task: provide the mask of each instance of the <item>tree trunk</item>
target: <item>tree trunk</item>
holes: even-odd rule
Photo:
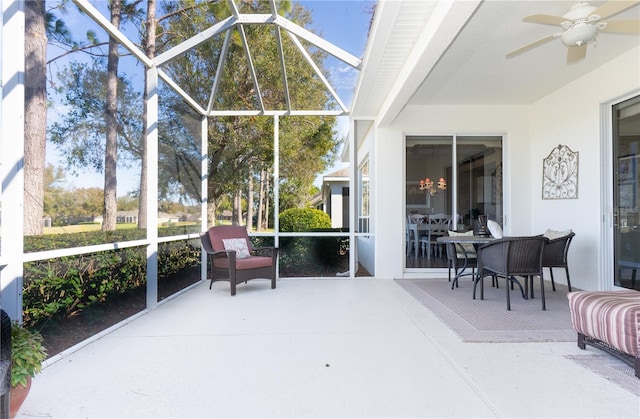
[[[257,219],[257,231],[263,231],[263,212],[265,196],[265,185],[264,187],[265,179],[265,170],[261,169],[260,173],[259,194],[258,212]]]
[[[208,202],[207,211],[207,227],[215,226],[216,224],[216,216],[215,214],[216,206],[214,201],[210,201]]]
[[[105,170],[104,203],[104,217],[102,227],[102,231],[111,231],[116,229],[117,205],[117,108],[117,93],[118,83],[117,74],[119,61],[117,40],[110,36],[109,43],[107,70],[107,87],[106,118]],[[121,0],[112,0],[110,4],[111,22],[115,28],[119,29],[121,16]]]
[[[248,180],[247,203],[247,221],[246,223],[248,232],[253,230],[253,181],[251,173]]]
[[[241,192],[239,188],[234,194],[233,201],[233,220],[234,218],[233,224],[236,225],[243,225],[242,220],[242,213],[241,196]]]
[[[25,2],[25,74],[24,167],[24,235],[41,235],[43,231],[44,177],[46,154],[46,129],[47,113],[46,90],[46,51],[47,45],[45,0],[35,0]]]
[[[147,173],[148,169],[147,150],[147,144],[148,140],[147,133],[147,116],[148,106],[147,102],[148,98],[146,87],[143,93],[143,130],[141,146],[141,165],[140,184],[138,224],[138,229],[144,229],[147,225]],[[146,55],[150,58],[154,58],[156,51],[156,31],[157,27],[156,12],[156,0],[147,0],[147,14],[146,37],[144,49]],[[147,79],[147,74],[145,71],[145,87]]]
[[[264,222],[264,229],[268,229],[269,227],[269,194],[268,192],[270,183],[268,173],[265,177],[265,190],[264,211],[265,215]]]

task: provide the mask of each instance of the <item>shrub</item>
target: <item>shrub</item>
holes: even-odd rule
[[[28,326],[34,326],[48,319],[72,316],[93,304],[101,302],[142,286],[146,285],[146,246],[132,247],[25,263],[23,297],[23,323]],[[88,232],[84,233],[25,237],[25,251],[43,250],[138,239],[145,237],[145,230],[130,229],[112,232]],[[200,249],[198,240],[181,240],[170,242],[160,243],[158,251],[158,272],[159,278],[167,277],[187,268],[200,266]],[[173,229],[160,229],[159,236],[183,234],[185,228],[181,226]]]
[[[47,358],[47,350],[42,346],[43,339],[39,332],[27,329],[17,323],[13,323],[11,331],[11,387],[15,387],[18,385],[27,386],[27,377],[34,377],[41,369],[42,362]]]
[[[292,208],[282,212],[279,217],[281,232],[303,232],[318,229],[331,228],[331,220],[329,215],[320,210],[309,208]]]

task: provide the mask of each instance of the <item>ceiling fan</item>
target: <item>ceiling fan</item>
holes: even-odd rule
[[[609,1],[598,7],[593,6],[587,1],[581,2],[571,7],[569,11],[561,17],[552,15],[538,14],[525,17],[524,22],[558,26],[562,27],[562,32],[552,34],[526,45],[507,54],[506,58],[511,58],[559,37],[567,49],[567,64],[585,58],[587,44],[595,40],[600,32],[624,33],[629,34],[640,34],[640,19],[628,19],[605,21],[605,19],[639,4],[640,0],[635,1]]]

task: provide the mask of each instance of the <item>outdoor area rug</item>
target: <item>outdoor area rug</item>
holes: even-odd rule
[[[552,291],[550,282],[545,281],[546,311],[542,311],[540,297],[539,279],[534,280],[534,299],[524,300],[517,287],[511,291],[511,311],[507,311],[505,283],[501,280],[499,290],[491,286],[491,278],[486,277],[484,301],[479,299],[479,285],[476,300],[472,300],[473,283],[469,277],[460,279],[459,288],[451,289],[451,283],[446,279],[401,279],[395,281],[417,300],[433,313],[465,342],[548,342],[552,341],[563,342],[576,341],[577,336],[572,327],[568,303],[566,286],[556,284],[556,291]]]
[[[636,378],[633,367],[611,355],[603,353],[604,354],[568,355],[567,358],[572,360],[584,367],[592,371],[606,379],[615,383],[635,395],[640,397],[640,379]]]

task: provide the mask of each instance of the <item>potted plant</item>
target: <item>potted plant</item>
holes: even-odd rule
[[[11,331],[11,384],[10,407],[10,416],[14,418],[18,410],[26,398],[31,385],[31,380],[41,369],[42,362],[46,359],[47,354],[46,350],[42,344],[43,339],[40,333],[26,328],[14,321]]]

